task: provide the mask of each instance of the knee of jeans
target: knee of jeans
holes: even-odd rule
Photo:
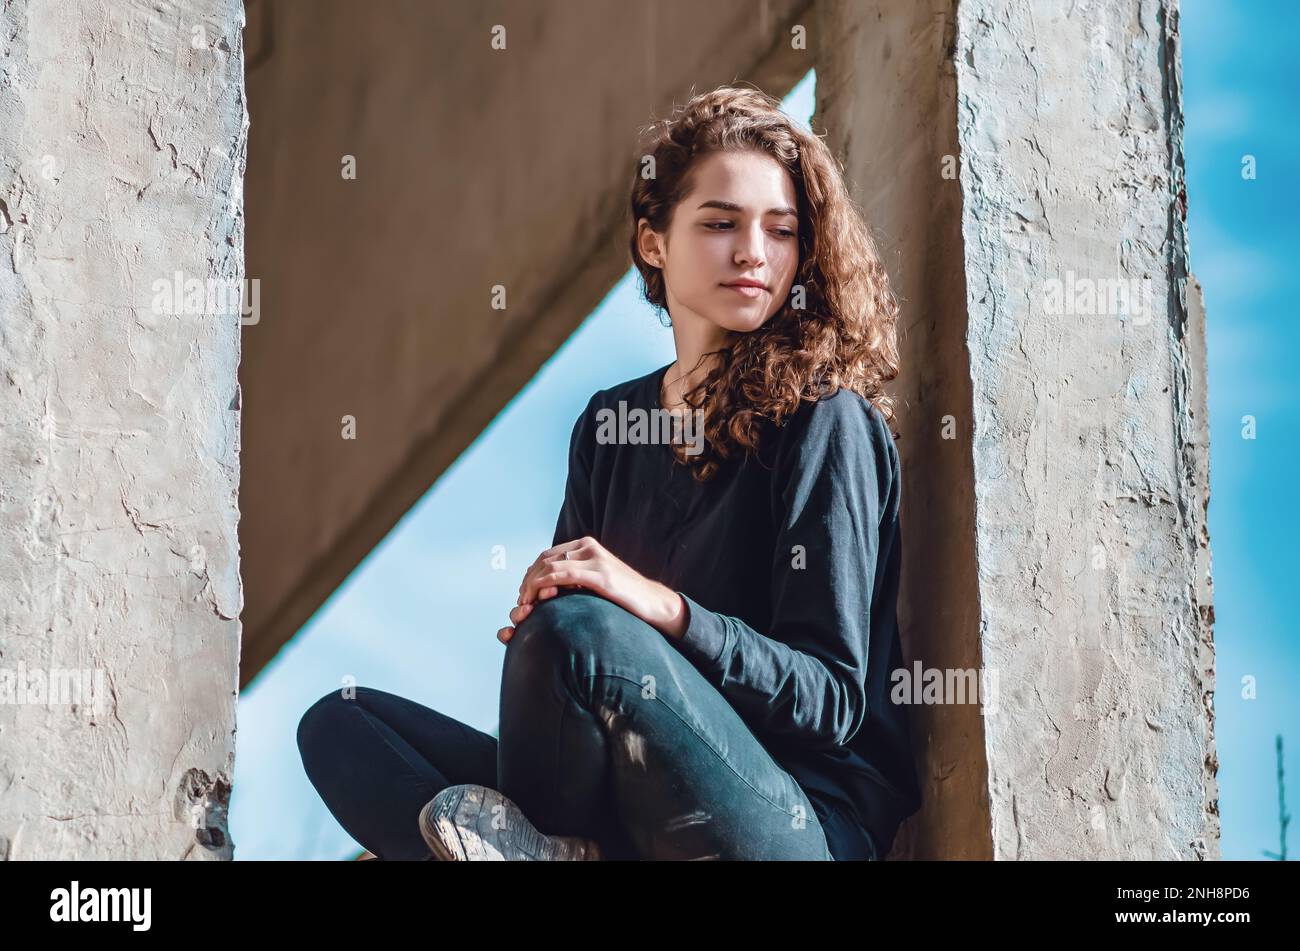
[[[356,701],[345,696],[342,689],[335,689],[322,696],[309,707],[300,718],[296,733],[296,740],[301,756],[305,761],[315,747],[318,741],[330,742],[335,735],[340,718],[353,712],[349,705]],[[356,687],[350,693],[361,694],[366,688]]]
[[[556,660],[593,655],[608,643],[616,625],[622,621],[618,616],[624,609],[599,596],[584,592],[575,592],[559,597],[554,597],[537,602],[532,612],[518,625],[508,644],[508,652],[531,653],[541,650],[553,651]]]

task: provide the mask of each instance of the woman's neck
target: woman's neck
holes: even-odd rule
[[[679,412],[687,408],[683,397],[689,391],[700,384],[707,376],[712,366],[714,358],[710,356],[688,374],[683,370],[680,358],[671,365],[665,373],[660,397],[661,405],[670,411]]]
[[[683,397],[706,379],[717,363],[719,350],[727,346],[731,335],[712,325],[694,326],[684,323],[674,323],[674,341],[677,358],[665,373],[660,398],[662,407],[677,412],[684,411],[686,407]]]

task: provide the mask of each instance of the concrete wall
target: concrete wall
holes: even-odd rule
[[[1203,314],[1189,314],[1176,6],[1165,0],[1085,0],[1071,5],[1023,0],[961,0],[955,53],[972,386],[977,545],[983,662],[999,671],[1001,714],[986,721],[993,852],[996,858],[1219,858],[1211,696],[1213,691],[1208,566]],[[1124,304],[1115,281],[1136,281],[1137,297]]]
[[[230,858],[226,811],[232,769],[241,605],[237,546],[239,313],[188,313],[156,295],[155,279],[243,279],[242,188],[247,122],[242,86],[241,5],[237,0],[193,0],[164,4],[86,0],[32,0],[0,8],[0,372],[0,702],[0,858]],[[53,671],[56,694],[30,692],[34,676],[47,683]]]
[[[971,445],[971,387],[965,346],[966,298],[961,238],[961,195],[956,173],[956,90],[950,54],[954,28],[952,0],[833,1],[820,3],[817,124],[825,126],[832,149],[842,157],[855,196],[875,233],[901,305],[899,330],[902,370],[894,385],[903,481],[903,567],[899,614],[905,662],[921,661],[925,668],[974,669],[980,666]],[[991,858],[983,723],[977,704],[914,705],[911,724],[924,800],[923,810],[899,831],[892,858]]]

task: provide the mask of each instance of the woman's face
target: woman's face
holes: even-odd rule
[[[723,331],[750,332],[762,326],[786,302],[798,265],[799,246],[795,188],[789,174],[777,161],[761,151],[711,153],[695,166],[694,189],[677,205],[666,236],[655,234],[644,217],[640,222],[639,245],[643,258],[663,269],[669,312],[674,324],[695,325],[705,322],[721,329],[708,337],[725,338]],[[736,283],[747,281],[761,286],[737,288]],[[712,330],[700,324],[695,332]]]

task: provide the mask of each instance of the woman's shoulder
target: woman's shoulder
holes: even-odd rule
[[[812,400],[803,400],[781,427],[782,440],[803,443],[810,440],[845,439],[857,442],[867,440],[875,447],[895,452],[894,437],[884,413],[876,403],[854,390],[841,386],[831,393]]]
[[[611,447],[618,452],[623,444],[622,434],[625,427],[651,417],[658,398],[658,384],[668,364],[642,375],[595,390],[583,406],[574,423],[571,445],[578,447],[578,451],[587,454],[599,452],[602,447]]]
[[[821,483],[842,486],[853,484],[872,487],[872,495],[891,510],[897,505],[901,482],[900,458],[885,414],[874,402],[855,391],[841,387],[833,393],[803,402],[787,419],[776,439],[771,469],[774,489],[784,493],[792,484],[806,487]],[[865,498],[854,490],[848,490],[857,498]],[[774,506],[785,503],[774,499]]]

